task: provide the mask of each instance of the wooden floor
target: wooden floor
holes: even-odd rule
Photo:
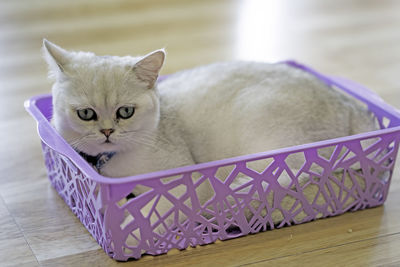
[[[93,51],[100,54],[142,54],[161,47],[166,47],[168,54],[165,73],[219,60],[244,59],[274,61],[291,58],[304,62],[323,72],[348,77],[374,90],[391,105],[400,109],[400,1],[345,0],[329,1],[308,0],[294,1],[243,0],[239,1],[194,0],[78,1],[23,0],[17,1],[1,0],[0,5],[0,247],[0,266],[192,266],[196,265],[209,266],[280,266],[400,266],[400,163],[396,167],[389,196],[384,206],[292,227],[271,231],[183,251],[172,251],[166,255],[154,257],[146,256],[136,262],[120,263],[109,259],[52,188],[47,179],[35,123],[23,109],[23,101],[33,95],[50,92],[50,84],[46,78],[46,68],[40,53],[41,41],[44,37],[69,49]]]

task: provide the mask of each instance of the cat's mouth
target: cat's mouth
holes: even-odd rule
[[[117,144],[115,142],[108,140],[104,140],[106,141],[103,141],[100,145],[102,151],[115,151],[117,148]]]
[[[114,144],[114,142],[110,140],[109,136],[108,135],[102,144]]]
[[[115,145],[115,143],[108,138],[105,139],[107,140],[105,140],[100,144],[104,145],[108,145],[107,146],[111,145]]]

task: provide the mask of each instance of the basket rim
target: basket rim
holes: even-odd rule
[[[67,158],[71,161],[89,178],[98,183],[114,185],[123,184],[150,179],[156,179],[178,175],[202,170],[213,167],[221,167],[235,164],[242,161],[253,161],[282,154],[287,154],[299,152],[316,147],[321,148],[331,146],[350,141],[367,139],[398,132],[400,133],[400,126],[383,129],[347,136],[310,143],[281,148],[264,152],[255,153],[202,163],[165,170],[124,177],[109,177],[103,176],[95,171],[61,136],[55,129],[41,111],[38,106],[38,102],[51,98],[52,94],[40,94],[27,99],[24,103],[25,108],[37,122],[37,130],[41,141],[51,148]],[[316,76],[329,85],[335,85],[344,91],[361,100],[370,106],[375,106],[385,111],[400,121],[400,111],[384,102],[378,95],[368,89],[348,80],[331,76],[326,76],[306,66],[291,60],[282,62],[293,66],[299,68]],[[167,76],[160,76],[163,81]]]

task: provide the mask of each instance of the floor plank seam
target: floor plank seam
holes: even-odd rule
[[[24,232],[21,227],[15,219],[15,218],[12,213],[9,209],[6,202],[5,203],[4,199],[0,193],[0,197],[4,205],[13,221],[18,228],[19,231],[22,235],[28,247],[36,261],[38,265],[38,266],[42,266],[41,265],[33,250],[28,241]]]
[[[327,250],[328,249],[340,247],[348,245],[367,241],[392,236],[400,235],[400,232],[395,232],[397,233],[392,233],[374,237],[363,239],[358,240],[340,244],[312,250],[306,251],[304,252],[291,254],[287,255],[259,261],[251,262],[245,264],[237,265],[237,267],[248,266],[259,263],[272,261],[274,260],[281,259],[289,257],[302,255],[311,253],[319,251]]]

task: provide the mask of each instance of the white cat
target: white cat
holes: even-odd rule
[[[236,62],[218,63],[180,72],[171,75],[157,86],[157,79],[165,57],[164,50],[159,50],[142,57],[130,57],[98,56],[92,53],[67,51],[45,40],[44,47],[45,56],[50,68],[50,75],[56,79],[52,89],[54,110],[53,125],[74,148],[89,155],[95,155],[105,152],[117,152],[100,170],[101,174],[111,177],[121,177],[209,161],[307,143],[374,130],[376,126],[368,112],[351,98],[328,86],[310,74],[285,64],[273,64],[250,62]],[[200,199],[209,199],[211,190],[206,188],[197,194]],[[143,193],[144,189],[136,188],[135,195]],[[301,163],[293,162],[294,166]]]

